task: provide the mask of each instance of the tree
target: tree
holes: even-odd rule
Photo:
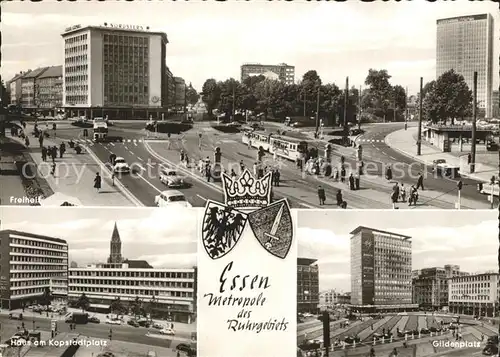
[[[117,315],[121,314],[126,310],[125,307],[121,301],[119,297],[117,297],[111,302],[110,307],[111,312],[117,314]]]
[[[132,304],[131,309],[132,307],[132,313],[135,315],[140,315],[142,311],[142,301],[139,296],[136,296],[136,297],[133,303]]]
[[[202,90],[202,100],[205,104],[208,112],[211,116],[213,111],[217,106],[220,100],[220,90],[215,79],[207,79],[203,85]]]
[[[10,103],[10,90],[4,82],[2,79],[0,82],[0,99],[1,103],[0,107],[7,107]]]
[[[191,84],[190,84],[187,89],[186,93],[187,103],[193,105],[197,103],[200,97],[200,96],[197,92],[192,86]]]
[[[439,121],[445,122],[449,120],[453,126],[455,119],[462,119],[471,115],[472,109],[472,100],[473,102],[472,92],[468,87],[463,76],[457,73],[452,69],[442,74],[436,81],[434,85],[430,85],[424,99],[424,113],[428,119],[435,123]]]
[[[386,116],[391,106],[391,102],[393,98],[393,94],[392,87],[389,81],[391,77],[385,69],[381,70],[370,69],[368,74],[365,80],[365,84],[369,86],[370,97],[362,103],[368,106],[363,109],[367,109],[373,114],[377,116]]]
[[[150,316],[150,319],[152,319],[152,316],[154,312],[157,302],[157,300],[155,296],[153,295],[149,302],[147,306],[147,310]]]
[[[76,305],[77,307],[82,309],[82,312],[84,312],[89,309],[90,305],[90,303],[89,299],[84,292],[82,294],[79,298]]]

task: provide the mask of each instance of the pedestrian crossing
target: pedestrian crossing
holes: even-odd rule
[[[378,143],[382,143],[386,142],[382,139],[360,139],[357,141],[361,142]]]
[[[142,143],[146,140],[142,139],[124,139],[121,141],[119,141],[115,143],[113,142],[103,142],[101,143],[107,145],[111,145],[113,146],[117,143],[132,143],[136,145],[139,143]],[[83,144],[87,144],[92,145],[97,143],[93,140],[89,139],[75,139],[74,142],[78,142]]]

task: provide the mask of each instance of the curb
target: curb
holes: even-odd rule
[[[121,180],[115,180],[115,185],[128,200],[136,206],[139,207],[145,207],[145,205],[134,196],[120,181]],[[109,170],[105,165],[93,152],[90,148],[84,145],[82,145],[92,158],[99,166],[104,172],[109,172]]]

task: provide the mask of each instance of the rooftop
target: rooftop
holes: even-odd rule
[[[23,77],[31,71],[27,71],[29,72],[22,72],[15,75],[9,82],[9,83],[17,80]]]
[[[46,71],[49,67],[41,67],[43,68],[38,68],[32,71],[25,74],[22,78],[25,79],[32,78],[36,78],[38,77]]]
[[[60,66],[52,66],[47,68],[47,70],[42,73],[38,78],[44,78],[57,77],[61,77],[62,75],[62,65],[58,65]]]
[[[168,38],[166,33],[154,31],[149,31],[149,26],[130,25],[112,24],[104,23],[102,26],[96,25],[83,26],[77,25],[66,28],[64,32],[61,35],[62,37],[79,32],[91,30],[108,31],[112,32],[133,33],[139,33],[143,35],[159,35],[164,39],[166,43],[169,43]]]
[[[365,230],[366,231],[381,233],[386,234],[393,236],[395,236],[403,239],[404,240],[411,239],[411,237],[409,236],[399,234],[391,232],[380,230],[363,226],[359,226],[351,232],[349,233],[352,235],[354,235],[360,232]]]
[[[448,22],[451,20],[458,20],[456,21],[469,19],[476,20],[487,19],[487,18],[489,14],[485,13],[482,14],[466,15],[465,15],[447,18],[438,19],[437,21],[437,25],[438,24],[442,22]]]
[[[0,230],[0,235],[3,234],[9,234],[9,235],[13,234],[23,236],[30,238],[35,238],[64,244],[68,244],[65,240],[58,238],[51,237],[35,234],[13,230]]]
[[[313,264],[317,261],[317,259],[307,258],[297,258],[297,264],[300,265],[305,266],[309,266]]]

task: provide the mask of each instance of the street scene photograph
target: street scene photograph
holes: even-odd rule
[[[459,0],[451,2],[371,2],[318,3],[258,2],[124,2],[7,2],[2,4],[2,45],[0,135],[0,205],[29,206],[204,207],[208,201],[223,201],[222,172],[236,179],[246,168],[258,179],[271,172],[273,201],[286,198],[294,209],[496,209],[499,203],[499,37],[500,11],[496,3]]]
[[[298,214],[297,317],[298,321],[297,342],[297,356],[416,357],[441,356],[453,357],[476,356],[498,356],[499,290],[498,257],[498,213],[487,210],[466,211],[432,210],[414,212],[404,211],[390,211],[383,214],[368,210],[348,211],[328,211],[300,210]]]
[[[173,357],[196,356],[197,342],[197,246],[196,237],[197,218],[195,210],[170,210],[110,208],[62,208],[50,207],[42,210],[32,207],[5,207],[0,210],[0,355],[4,357]]]

